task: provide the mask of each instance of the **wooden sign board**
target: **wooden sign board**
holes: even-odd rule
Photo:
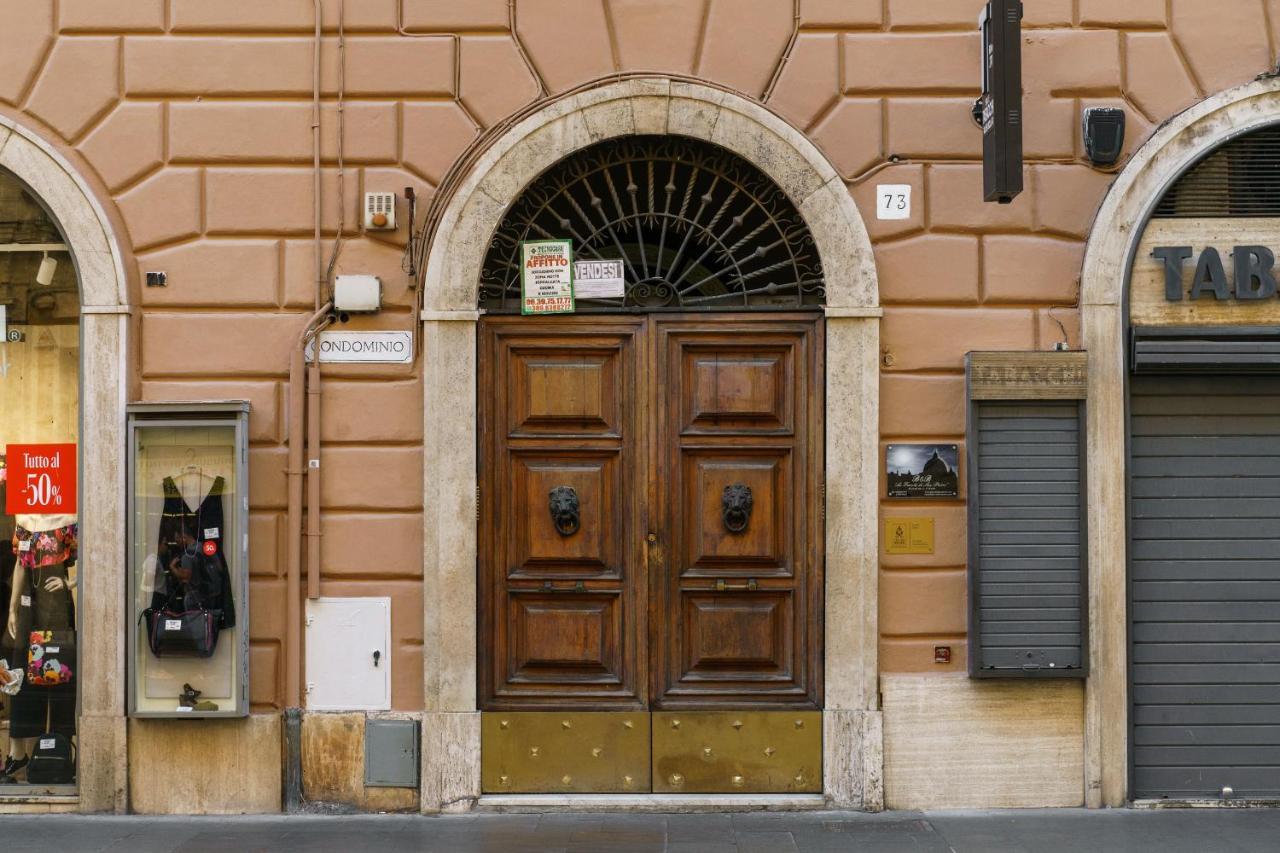
[[[1156,218],[1149,222],[1135,253],[1130,279],[1130,321],[1138,326],[1220,326],[1233,325],[1264,326],[1280,324],[1280,297],[1238,299],[1234,255],[1237,247],[1262,247],[1280,256],[1280,218]],[[1215,250],[1226,285],[1219,290],[1220,299],[1205,282],[1197,289],[1195,281],[1202,256],[1209,247]],[[1169,250],[1178,248],[1189,250],[1185,258],[1177,262],[1167,261],[1153,253],[1158,249]],[[1170,295],[1166,274],[1171,263],[1181,271],[1181,287]],[[1280,277],[1280,263],[1269,273]],[[1207,278],[1217,273],[1217,267],[1204,273]]]
[[[1087,353],[1076,351],[1033,351],[1029,352],[969,352],[966,358],[966,367],[970,400],[1027,400],[1084,399],[1087,395]]]

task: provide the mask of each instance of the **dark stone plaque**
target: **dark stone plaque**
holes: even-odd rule
[[[958,462],[958,446],[954,444],[894,444],[886,447],[887,494],[889,498],[912,499],[938,499],[958,497],[959,489]]]

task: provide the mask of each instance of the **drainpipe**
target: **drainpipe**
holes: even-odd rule
[[[320,545],[321,527],[320,523],[321,509],[320,454],[321,438],[320,434],[321,374],[318,353],[310,365],[306,389],[307,421],[307,469],[306,473],[307,493],[306,503],[307,513],[306,551],[307,567],[307,597],[312,600],[320,598]],[[331,321],[325,321],[317,331],[329,325]]]
[[[320,309],[325,288],[325,267],[323,263],[323,252],[321,236],[322,228],[322,183],[321,160],[321,58],[322,36],[322,0],[314,0],[315,27],[313,53],[313,83],[312,128],[313,166],[314,258],[316,282],[314,306],[317,311]]]
[[[325,304],[309,318],[300,333],[291,353],[288,404],[288,424],[287,605],[288,640],[286,644],[286,700],[289,707],[301,707],[302,700],[301,679],[302,663],[301,564],[303,491],[305,418],[306,406],[306,368],[304,355],[305,347],[329,322],[330,304]]]

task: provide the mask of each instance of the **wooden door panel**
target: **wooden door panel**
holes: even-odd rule
[[[780,447],[745,453],[729,448],[690,448],[683,453],[681,474],[683,505],[687,512],[683,515],[685,555],[681,571],[683,576],[741,575],[746,571],[754,576],[791,574],[791,531],[787,526],[793,503],[790,448]]]
[[[513,539],[510,544],[511,564],[508,568],[508,578],[535,577],[575,577],[584,576],[622,578],[625,546],[619,538],[619,526],[612,522],[627,510],[620,483],[621,450],[609,450],[550,453],[540,449],[514,452],[511,459],[511,485],[507,510],[513,526]],[[561,489],[571,489],[578,508],[578,529],[571,533],[563,532],[556,526],[552,494]]]
[[[755,433],[787,434],[793,431],[794,387],[794,347],[788,344],[764,346],[750,342],[720,342],[714,345],[691,345],[682,350],[682,385],[688,391],[681,399],[683,414],[680,421],[682,434],[732,434]]]
[[[810,315],[656,315],[629,317],[486,318],[482,323],[479,399],[481,415],[481,705],[486,711],[762,708],[821,708],[822,691],[822,321]],[[576,521],[565,525],[566,495],[576,504]]]
[[[480,479],[481,706],[486,710],[582,709],[639,709],[646,706],[647,663],[640,638],[646,634],[644,535],[646,528],[643,407],[636,401],[642,361],[646,357],[644,318],[607,320],[566,317],[486,319],[481,325],[481,464]]]
[[[510,594],[507,616],[511,626],[509,656],[510,666],[507,681],[511,683],[560,685],[566,682],[585,682],[596,685],[622,686],[624,676],[622,636],[624,621],[618,592],[571,592],[516,591]]]
[[[601,347],[588,345],[558,347],[554,344],[531,347],[513,347],[511,352],[508,404],[510,437],[573,434],[618,437],[622,434],[622,399],[620,395],[624,354],[621,345]]]
[[[654,381],[663,390],[656,395],[654,515],[662,527],[650,558],[651,702],[662,709],[761,708],[820,708],[822,619],[821,506],[823,388],[821,319],[794,316],[756,317],[656,318],[651,340]],[[744,517],[745,497],[750,494],[750,513]],[[726,514],[726,487],[732,500]]]
[[[684,593],[685,661],[682,676],[684,682],[706,681],[735,682],[743,678],[744,670],[749,671],[753,680],[790,685],[793,680],[792,664],[794,648],[793,624],[794,620],[792,596],[789,590],[742,592],[691,590]]]

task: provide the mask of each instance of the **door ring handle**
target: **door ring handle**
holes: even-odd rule
[[[575,489],[570,486],[558,486],[551,489],[549,493],[549,510],[554,525],[558,533],[563,537],[568,537],[577,533],[581,526],[579,498]]]
[[[722,495],[722,519],[725,529],[731,533],[737,534],[745,531],[749,525],[753,507],[753,495],[750,486],[740,483],[725,486]]]

